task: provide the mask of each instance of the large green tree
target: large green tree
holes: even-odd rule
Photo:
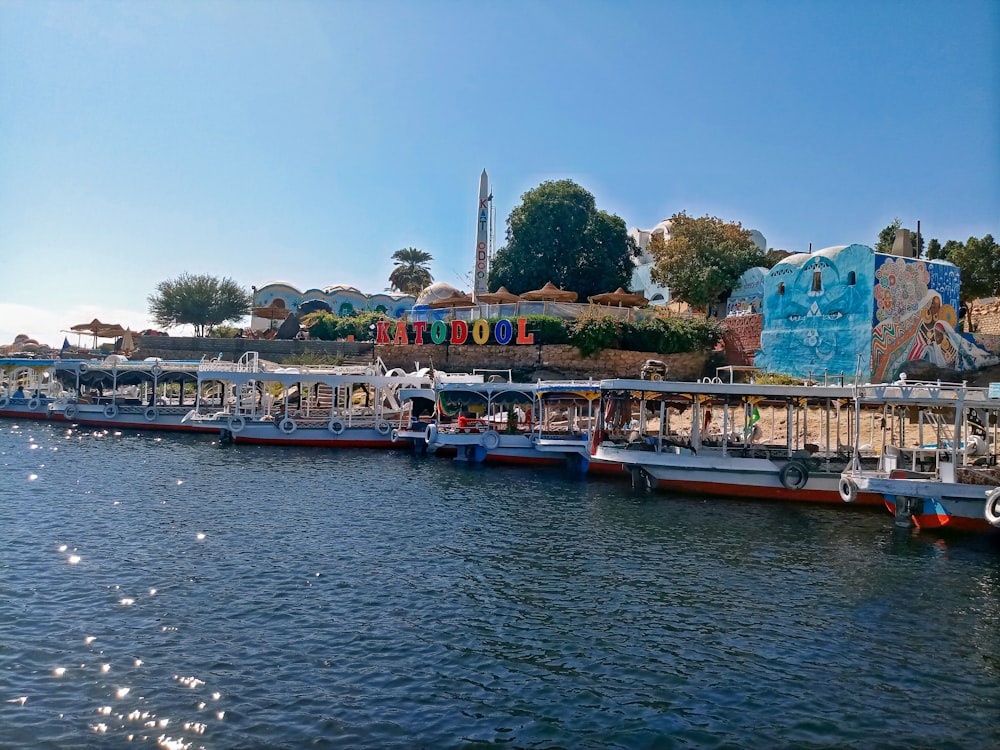
[[[230,278],[219,279],[212,276],[183,273],[175,279],[160,282],[156,288],[156,292],[147,298],[150,315],[159,326],[169,327],[185,324],[193,325],[197,336],[205,335],[207,329],[228,322],[235,322],[251,313],[252,295]]]
[[[488,286],[494,290],[502,285],[517,294],[539,288],[549,281],[561,288],[577,292],[580,299],[629,285],[638,248],[620,217],[597,209],[593,195],[571,180],[546,181],[523,195],[521,204],[514,208],[507,220],[506,245],[498,250],[491,264]]]
[[[433,260],[432,254],[411,247],[398,250],[392,255],[392,259],[397,263],[389,277],[391,288],[409,294],[417,295],[432,282],[433,278],[426,264]]]
[[[961,299],[965,301],[986,297],[1000,296],[1000,248],[990,233],[981,238],[971,237],[963,244],[957,242],[946,258],[961,269]]]
[[[669,287],[671,296],[708,311],[711,305],[723,301],[736,285],[741,275],[751,267],[765,265],[772,260],[753,242],[751,232],[738,223],[725,222],[716,217],[693,218],[682,211],[671,217],[670,238],[664,243],[647,248],[653,256],[654,264],[651,275],[654,281]]]

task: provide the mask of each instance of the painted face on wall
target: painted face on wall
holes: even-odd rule
[[[842,281],[840,272],[827,258],[817,257],[804,264],[796,276],[789,283],[781,296],[781,327],[793,339],[789,343],[808,359],[826,363],[837,354],[842,334],[849,335],[847,316],[855,311],[856,303],[855,287]]]

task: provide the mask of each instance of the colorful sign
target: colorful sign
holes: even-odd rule
[[[428,344],[448,344],[459,345],[466,344],[469,340],[478,345],[485,345],[493,337],[499,345],[518,344],[534,344],[534,334],[526,331],[527,318],[522,317],[515,320],[501,319],[495,321],[491,332],[490,321],[481,319],[471,322],[460,320],[427,322],[423,321],[411,322],[382,320],[376,323],[376,344],[406,345],[411,343],[419,345]]]
[[[477,232],[473,299],[488,292],[488,246],[489,212],[488,205],[489,199],[488,180],[485,168],[481,174],[477,218]]]

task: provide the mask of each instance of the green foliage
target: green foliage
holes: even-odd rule
[[[751,267],[765,265],[765,255],[752,240],[750,231],[745,229],[738,223],[727,223],[715,217],[692,218],[681,212],[671,217],[670,240],[646,249],[653,255],[654,265],[651,274],[654,281],[669,287],[672,297],[685,301],[694,307],[707,310],[711,305],[723,301],[737,284],[741,275]]]
[[[209,336],[217,338],[235,338],[243,329],[239,327],[227,326],[214,326],[209,332]]]
[[[251,313],[252,295],[230,278],[219,279],[213,276],[182,273],[177,279],[160,282],[156,288],[156,292],[147,298],[151,317],[159,326],[170,327],[186,324],[194,325],[196,336],[203,336],[206,329],[227,322],[235,322]]]
[[[961,268],[961,299],[964,301],[1000,295],[1000,248],[990,233],[981,238],[970,237],[964,244],[957,243],[950,249],[947,259]]]
[[[392,259],[397,262],[389,277],[391,289],[401,291],[407,294],[417,295],[434,280],[426,265],[434,259],[431,254],[411,247],[398,250],[392,255]]]
[[[578,349],[583,356],[589,356],[604,349],[619,348],[621,329],[621,322],[611,317],[598,318],[594,317],[576,319],[570,326],[570,343]]]
[[[522,196],[522,203],[514,208],[507,220],[506,246],[497,251],[490,268],[489,289],[498,289],[501,285],[518,294],[541,287],[549,281],[561,288],[577,292],[580,298],[628,286],[633,268],[633,258],[639,253],[636,244],[628,235],[625,222],[618,217],[597,209],[593,195],[570,180],[546,181]]]
[[[667,354],[706,350],[713,349],[722,339],[721,324],[714,318],[653,318],[641,320],[618,320],[606,315],[606,317],[583,317],[570,324],[570,343],[578,348],[583,356],[589,356],[601,350],[611,348]]]
[[[340,366],[344,364],[346,358],[341,354],[326,354],[305,352],[303,353],[290,355],[282,360],[282,364],[301,365],[309,366],[312,365],[321,365]]]
[[[534,343],[539,344],[565,344],[569,342],[569,333],[566,325],[566,321],[558,317],[542,315],[528,315],[526,325],[526,331],[534,335]]]
[[[387,315],[379,312],[361,312],[345,316],[340,316],[323,311],[319,311],[303,316],[302,325],[308,329],[310,338],[329,341],[344,339],[351,335],[358,341],[373,341],[375,336],[372,327],[377,321],[389,319]]]

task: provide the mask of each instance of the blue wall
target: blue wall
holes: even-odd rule
[[[755,354],[754,364],[764,370],[801,377],[822,377],[824,373],[854,376],[860,364],[862,374],[867,374],[870,369],[875,259],[874,251],[866,246],[855,244],[850,246],[825,249],[812,254],[793,255],[776,264],[765,279],[763,298],[763,324],[760,350]]]

